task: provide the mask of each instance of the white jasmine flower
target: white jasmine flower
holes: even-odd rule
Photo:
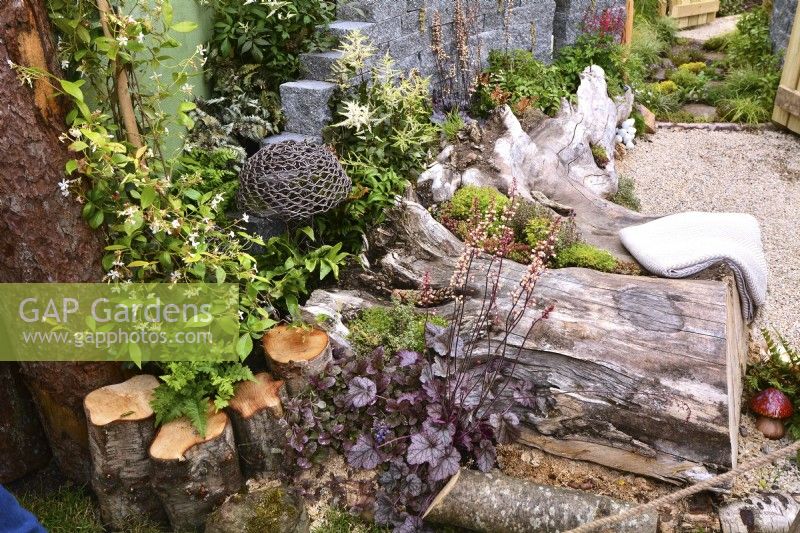
[[[58,186],[61,192],[62,196],[67,197],[69,196],[69,187],[70,183],[65,179],[62,179],[58,184]]]
[[[180,228],[181,224],[179,219],[176,219],[172,221],[171,226],[176,229]]]
[[[115,269],[113,269],[108,272],[104,278],[105,279],[113,280],[117,280],[121,279],[122,276],[121,276],[120,272]]]
[[[116,39],[120,47],[126,47],[128,43],[128,37],[125,35],[119,35]]]
[[[196,248],[199,244],[198,240],[199,236],[197,232],[193,232],[188,235],[188,237],[189,241],[192,246]]]
[[[229,230],[229,237],[231,237],[231,238],[235,237],[235,233],[231,230],[230,232]]]
[[[153,233],[157,233],[163,229],[163,224],[161,220],[157,219],[150,223],[149,227]]]
[[[247,213],[243,213],[242,217],[242,221],[246,223],[249,223],[249,219],[250,219],[249,215]]]
[[[61,62],[61,66],[62,70],[66,70],[69,67],[70,63],[68,59],[63,59]]]
[[[193,92],[194,86],[188,83],[185,83],[180,89],[184,94],[191,95]]]
[[[173,271],[170,276],[170,280],[172,283],[176,283],[180,278],[180,273],[177,271]]]
[[[244,320],[244,314],[241,310],[239,311],[238,312],[238,316],[240,321]]]

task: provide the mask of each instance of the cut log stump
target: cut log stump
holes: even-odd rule
[[[316,328],[312,329],[282,325],[269,330],[263,337],[263,344],[273,374],[276,378],[284,381],[289,394],[293,396],[303,391],[308,385],[309,378],[321,373],[332,359],[332,352],[328,335],[325,331]]]
[[[284,412],[280,397],[284,382],[273,380],[268,373],[260,373],[255,376],[255,381],[244,381],[237,384],[235,393],[229,404],[228,411],[233,426],[237,449],[243,473],[247,479],[262,477],[281,469],[283,446],[286,434],[279,424]]]
[[[220,411],[209,415],[205,438],[200,436],[187,419],[180,419],[167,423],[160,428],[150,448],[150,456],[153,462],[152,484],[166,511],[172,526],[175,530],[196,530],[203,525],[209,513],[227,497],[240,489],[243,483],[235,446],[232,426],[228,417],[224,412]]]
[[[158,379],[150,375],[139,375],[119,384],[106,386],[89,393],[83,401],[88,425],[89,447],[92,465],[91,474],[91,485],[97,497],[103,523],[118,530],[123,530],[131,521],[146,518],[155,523],[166,523],[166,514],[151,484],[152,464],[147,450],[155,437],[155,419],[150,403],[153,391],[159,384]]]
[[[485,473],[462,469],[448,483],[436,497],[424,516],[425,521],[486,533],[525,533],[533,531],[544,533],[566,531],[600,518],[628,510],[632,505],[608,497],[570,489],[539,485],[520,479],[507,476],[497,472]],[[653,533],[657,532],[658,516],[656,512],[649,512],[621,523],[609,531],[639,533]]]
[[[519,354],[514,377],[531,384],[542,404],[538,409],[515,407],[521,422],[521,442],[558,455],[596,462],[611,467],[678,483],[707,476],[707,467],[724,470],[736,464],[742,376],[747,352],[745,329],[734,284],[724,281],[678,280],[608,274],[586,269],[570,268],[546,271],[533,291],[537,307],[526,313],[517,330],[510,336],[508,353]],[[446,287],[463,245],[418,204],[406,202],[393,220],[396,242],[379,261],[384,275],[396,287],[419,287],[427,271],[434,289]],[[466,319],[474,320],[481,308],[487,265],[485,257],[477,259],[467,291]],[[504,261],[498,305],[500,315],[510,308],[509,296],[526,274],[526,266]],[[549,318],[537,324],[528,340],[523,336],[546,304],[556,305]],[[489,345],[485,339],[473,355],[485,359]],[[488,336],[495,350],[504,334],[492,331]],[[439,316],[450,317],[448,306],[436,311]]]
[[[17,364],[3,361],[0,365],[0,422],[0,479],[0,484],[10,482],[20,478],[29,473],[45,467],[51,458],[50,450],[33,401],[22,380]]]

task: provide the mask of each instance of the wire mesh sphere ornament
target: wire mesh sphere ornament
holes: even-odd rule
[[[287,222],[307,219],[331,210],[347,198],[352,188],[352,182],[333,153],[324,146],[305,142],[286,141],[265,145],[245,162],[239,177],[240,185],[237,200],[240,208],[261,217],[271,219],[278,218]]]

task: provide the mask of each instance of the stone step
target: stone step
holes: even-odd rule
[[[337,20],[325,26],[318,27],[318,30],[329,33],[338,39],[341,40],[352,32],[359,31],[368,37],[379,51],[385,49],[387,45],[391,40],[399,38],[402,34],[402,28],[400,22],[394,19],[389,19],[379,22],[363,22],[347,20]]]
[[[300,62],[301,72],[308,80],[329,81],[333,78],[333,65],[344,55],[339,51],[329,51],[325,52],[307,53],[300,54]]]
[[[307,135],[285,131],[278,134],[267,137],[262,140],[261,145],[275,144],[286,141],[303,142],[311,142],[317,144],[322,144],[322,137]]]
[[[350,0],[338,3],[336,14],[339,19],[367,22],[377,22],[396,17],[402,16],[414,6],[407,6],[406,0],[395,0],[391,1],[381,0]],[[408,3],[419,3],[417,0]]]
[[[323,81],[306,79],[282,84],[280,88],[281,101],[284,114],[286,118],[286,131],[298,134],[313,136],[320,136],[323,128],[331,122],[332,114],[329,103],[336,91],[337,85],[333,83]]]

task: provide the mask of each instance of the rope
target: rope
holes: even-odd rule
[[[648,503],[634,507],[618,514],[598,519],[570,530],[566,533],[587,533],[619,523],[638,516],[667,504],[673,504],[687,497],[719,484],[726,482],[745,472],[764,466],[776,460],[800,451],[800,439],[792,444],[779,449],[759,458],[720,475],[708,479],[675,492],[656,499]]]

